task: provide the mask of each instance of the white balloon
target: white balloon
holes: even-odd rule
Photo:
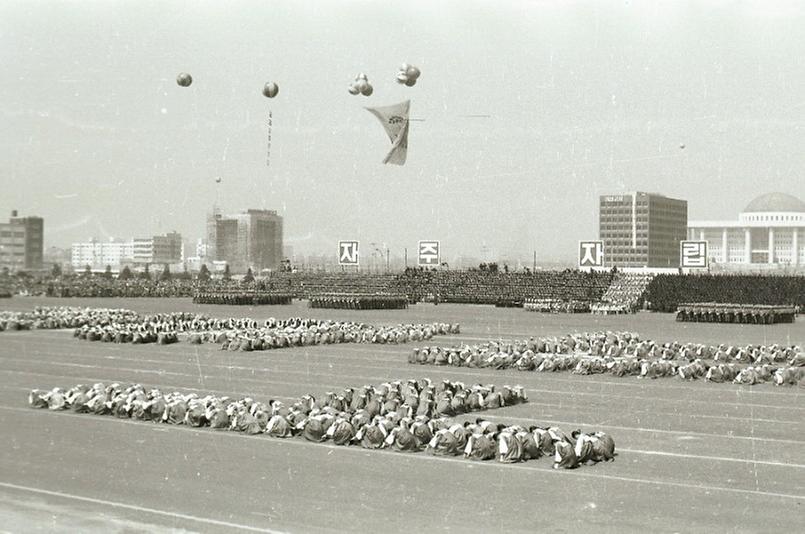
[[[355,95],[359,94],[360,91],[359,90],[354,83],[352,84],[350,84],[348,88],[348,92],[353,95]]]
[[[396,78],[398,83],[403,84],[407,83],[408,79],[409,79],[407,75],[403,72],[401,72],[397,74]]]
[[[407,63],[403,63],[401,66],[400,70],[403,72],[405,72],[412,66]]]
[[[359,73],[356,78],[356,80],[361,80],[368,81],[368,79],[367,75],[363,73]]]
[[[363,93],[368,85],[369,85],[367,81],[362,79],[359,79],[355,84],[356,89],[360,92]]]

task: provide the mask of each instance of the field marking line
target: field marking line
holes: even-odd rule
[[[242,524],[190,515],[177,512],[173,512],[108,500],[82,496],[56,491],[14,484],[0,481],[0,487],[26,492],[101,505],[155,515],[184,520],[233,529],[274,534],[282,532],[272,529],[250,526]]]
[[[548,473],[557,475],[620,481],[710,491],[716,491],[792,499],[799,500],[805,500],[805,495],[798,495],[728,487],[693,484],[687,483],[592,473],[574,470],[555,470],[544,465],[539,467],[516,464],[501,464],[497,462],[469,462],[457,457],[452,458],[433,456],[423,454],[409,455],[395,453],[389,450],[376,450],[368,451],[360,447],[341,446],[325,443],[314,443],[301,440],[274,438],[259,435],[249,436],[234,432],[213,432],[206,430],[193,428],[182,425],[162,425],[168,428],[149,427],[155,431],[181,431],[214,436],[222,436],[232,439],[261,439],[268,444],[323,448],[350,453],[373,454],[371,453],[389,454],[391,458],[410,459],[414,461],[459,462],[467,466],[483,466],[487,468],[511,469],[526,470],[531,472]],[[142,422],[108,417],[86,418],[98,422],[109,422],[133,425],[142,425]],[[73,417],[83,417],[79,414],[62,414],[53,415],[67,415]],[[16,410],[24,410],[17,408],[12,408]]]
[[[627,452],[637,454],[656,456],[663,456],[707,460],[731,462],[743,463],[757,465],[755,464],[782,467],[787,467],[801,469],[805,469],[805,464],[797,464],[781,462],[750,459],[700,455],[659,451],[652,451],[636,449],[619,448],[618,452]]]
[[[801,464],[762,460],[751,460],[738,458],[668,452],[664,451],[654,451],[638,449],[618,448],[617,451],[652,456],[662,456],[703,460],[720,461],[779,467],[787,467],[801,469],[805,469],[805,464]],[[98,422],[102,419],[113,420],[119,423],[131,425],[142,425],[148,422],[110,417],[96,418],[89,418],[85,416],[93,414],[76,414],[68,411],[54,412],[42,410],[33,410],[37,413],[45,413],[53,415],[65,415]],[[163,425],[158,428],[170,429],[175,429],[205,434],[211,429],[198,429],[184,425]],[[31,412],[32,408],[0,405],[0,410],[23,412]],[[230,436],[251,439],[255,437],[232,432]],[[290,440],[282,440],[288,443],[300,443],[308,445],[317,445],[317,444]],[[341,450],[346,447],[337,446],[325,443],[320,444]],[[149,428],[155,428],[152,424]],[[278,441],[274,439],[270,441]]]

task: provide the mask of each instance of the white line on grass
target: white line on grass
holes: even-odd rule
[[[348,453],[365,453],[388,454],[390,458],[396,458],[403,459],[410,458],[416,461],[451,462],[461,462],[468,466],[481,466],[488,468],[527,470],[531,472],[549,473],[562,476],[573,476],[665,486],[676,487],[706,491],[716,491],[792,499],[799,500],[805,500],[805,495],[800,495],[727,487],[648,479],[610,475],[573,470],[556,470],[516,464],[508,464],[504,465],[497,462],[466,462],[458,458],[452,458],[426,455],[422,454],[412,455],[397,454],[391,451],[381,450],[368,451],[359,447],[347,447],[324,443],[314,443],[298,440],[274,438],[267,438],[263,436],[250,436],[232,432],[214,432],[209,430],[202,430],[184,426],[163,425],[164,429],[151,426],[152,430],[181,431],[235,439],[261,439],[268,444],[322,448],[326,447],[335,451],[342,451]],[[108,417],[95,417],[92,421],[136,425],[142,425],[142,422]],[[73,417],[86,417],[79,414],[40,412]],[[0,408],[18,411],[25,410],[21,408],[10,408],[0,406]]]
[[[48,490],[4,482],[0,482],[0,487],[4,487],[9,489],[73,500],[144,513],[189,521],[233,529],[267,533],[278,533],[280,531],[224,521],[190,515],[129,504],[113,501],[82,496],[56,491]]]

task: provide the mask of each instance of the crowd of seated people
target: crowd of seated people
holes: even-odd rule
[[[527,311],[547,313],[586,313],[590,311],[591,307],[591,303],[585,301],[538,298],[526,298],[522,307]]]
[[[296,438],[311,442],[413,453],[421,452],[441,456],[460,456],[473,460],[496,460],[501,463],[515,463],[547,456],[554,458],[553,468],[570,469],[603,461],[612,461],[615,456],[615,441],[606,433],[575,430],[568,435],[556,427],[495,424],[483,418],[458,422],[451,418],[474,412],[527,402],[527,396],[521,386],[497,388],[493,385],[466,385],[446,380],[436,384],[427,379],[392,381],[373,386],[344,389],[341,393],[328,392],[318,398],[305,394],[288,406],[274,399],[264,403],[248,397],[239,399],[213,395],[200,396],[196,393],[166,392],[136,384],[124,386],[118,383],[110,384],[78,385],[68,389],[32,390],[28,398],[29,405],[35,408],[82,413],[224,431],[234,431],[250,435],[263,434],[277,438]]]
[[[778,385],[805,384],[801,379],[802,372],[788,369],[805,368],[805,353],[797,346],[766,345],[729,346],[725,344],[717,346],[695,343],[659,343],[649,340],[641,340],[639,335],[627,332],[572,333],[559,337],[543,337],[509,342],[495,341],[470,345],[463,344],[450,347],[429,346],[414,348],[407,361],[412,364],[500,369],[514,369],[522,371],[549,372],[567,371],[582,375],[609,374],[616,376],[635,376],[647,378],[674,377],[691,380],[701,378],[713,382],[733,381],[734,383],[751,385],[770,380]]]
[[[436,299],[442,302],[481,304],[494,304],[504,301],[521,301],[528,298],[571,300],[590,302],[598,301],[611,282],[611,273],[587,273],[576,270],[519,272],[502,272],[447,270],[430,271],[410,270],[397,275],[396,282],[400,291],[417,300]]]
[[[592,305],[592,312],[601,314],[624,313],[634,313],[642,306],[645,292],[654,275],[649,273],[626,273],[618,271],[613,277],[612,282],[603,295],[601,301]]]
[[[676,312],[679,305],[685,303],[703,302],[764,305],[792,305],[801,310],[805,305],[805,276],[749,275],[736,275],[728,274],[722,275],[700,274],[676,275],[662,274],[655,277],[649,284],[645,292],[646,305],[648,309],[665,312]]]

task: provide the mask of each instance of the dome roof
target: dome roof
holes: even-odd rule
[[[805,212],[805,202],[791,195],[779,192],[775,192],[758,196],[749,203],[744,210],[744,212]]]

